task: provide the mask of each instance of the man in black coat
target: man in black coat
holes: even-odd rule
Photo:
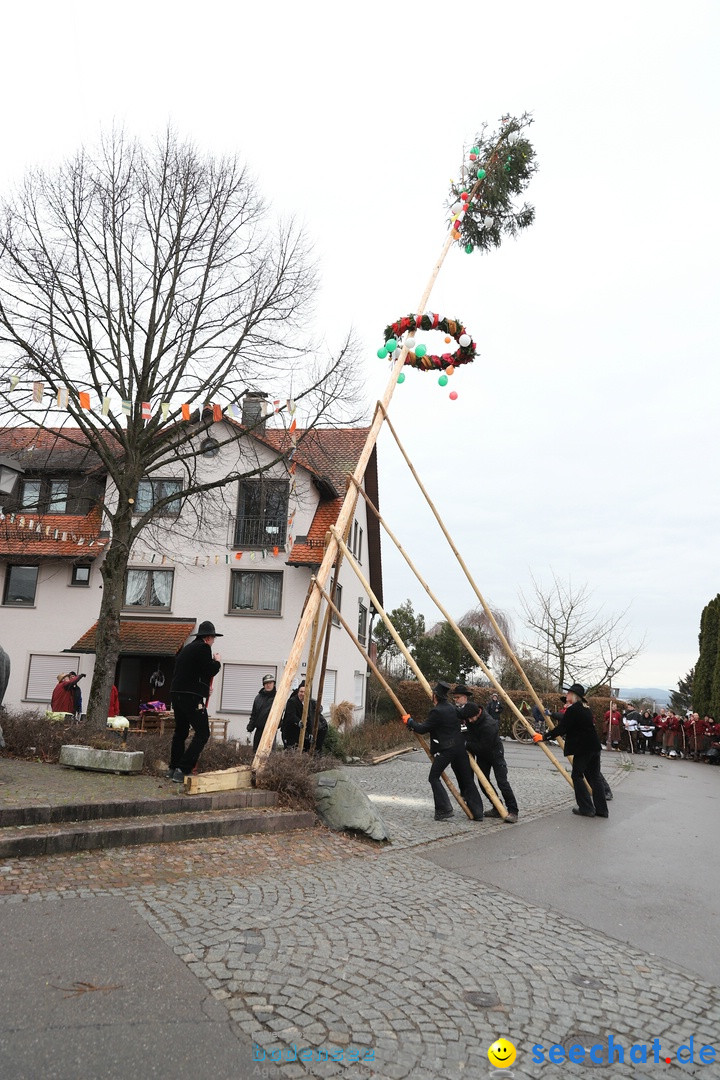
[[[430,733],[430,747],[433,754],[433,761],[428,778],[432,789],[435,807],[435,820],[446,820],[454,815],[449,797],[441,779],[442,774],[449,765],[455,774],[462,797],[476,820],[483,820],[483,804],[475,785],[465,746],[464,737],[456,707],[448,700],[449,684],[441,681],[433,689],[433,706],[425,723],[419,723],[408,717],[407,723],[409,728],[419,734]]]
[[[253,741],[253,750],[256,751],[262,736],[270,710],[276,694],[275,679],[272,674],[266,674],[263,678],[261,689],[255,697],[247,727],[247,732],[254,732]]]
[[[462,683],[455,687],[454,696],[460,718],[467,726],[465,737],[467,750],[472,754],[481,770],[489,781],[492,770],[508,811],[505,821],[509,823],[516,823],[518,819],[518,805],[513,791],[509,783],[503,745],[499,735],[499,718],[493,715],[486,709],[481,709],[473,702],[469,700],[471,690]],[[500,816],[496,808],[492,807],[486,815],[495,817]]]
[[[221,666],[219,653],[212,654],[211,646],[218,635],[212,622],[202,621],[199,626],[194,641],[182,648],[176,657],[171,688],[171,700],[175,721],[175,730],[171,744],[169,778],[180,783],[192,772],[210,735],[206,703],[210,696],[212,679],[219,671]],[[192,727],[194,735],[186,749],[185,742]]]
[[[600,769],[601,746],[591,711],[585,699],[585,688],[576,682],[566,691],[568,706],[563,713],[550,713],[557,726],[545,732],[544,741],[548,741],[558,736],[565,736],[564,755],[573,758],[571,775],[578,805],[572,812],[581,816],[608,818],[608,809]],[[592,799],[588,793],[585,783],[586,778],[592,790]]]

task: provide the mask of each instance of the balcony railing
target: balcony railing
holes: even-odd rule
[[[281,519],[243,517],[235,522],[233,543],[235,547],[252,548],[271,548],[275,546],[281,547],[285,544],[287,532],[287,521],[285,517]]]

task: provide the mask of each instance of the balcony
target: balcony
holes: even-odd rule
[[[233,546],[237,548],[251,548],[260,549],[277,547],[284,547],[287,535],[287,519],[285,515],[282,519],[276,519],[264,517],[245,517],[233,520]]]

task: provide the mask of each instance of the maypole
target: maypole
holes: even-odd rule
[[[404,379],[403,367],[407,365],[419,371],[441,371],[440,380],[447,380],[457,366],[474,360],[476,346],[459,321],[426,314],[426,308],[435,282],[451,247],[456,243],[468,254],[498,247],[505,235],[515,235],[534,221],[534,208],[526,204],[517,208],[514,201],[525,189],[536,169],[534,150],[525,133],[533,118],[524,113],[520,118],[504,116],[497,132],[488,135],[484,126],[469,153],[465,155],[459,181],[452,184],[449,201],[450,219],[447,237],[415,311],[386,328],[384,345],[377,351],[380,358],[391,356],[392,366],[389,381],[375,414],[316,577],[318,587],[310,595],[299,623],[253,763],[253,770],[260,770],[272,749],[284,706],[289,696],[308,636],[315,621],[324,590],[339,552],[338,536],[344,536],[354,512],[357,486],[361,485],[396,386]],[[455,354],[429,355],[425,345],[416,341],[416,332],[440,329],[448,334],[447,343],[454,337],[459,347]]]

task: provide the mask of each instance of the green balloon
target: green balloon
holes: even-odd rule
[[[378,358],[383,359],[387,358],[388,352],[385,347],[382,347],[377,350],[377,354]]]
[[[405,380],[405,375],[402,371],[398,376],[397,381],[398,384],[402,384]]]
[[[477,170],[477,179],[480,180],[484,179],[486,175],[486,170],[482,168]]]
[[[480,151],[480,150],[477,146],[473,146],[470,152],[479,155]]]
[[[385,347],[389,353],[393,352],[397,347],[397,343],[396,339],[391,337],[385,342]]]
[[[448,382],[448,375],[442,374],[438,380],[438,386],[444,387]]]
[[[427,352],[427,348],[424,344],[420,344],[415,348],[415,353],[418,358],[421,358],[425,356]]]
[[[473,252],[474,248],[473,244],[468,242],[465,246],[465,252],[469,254]]]

